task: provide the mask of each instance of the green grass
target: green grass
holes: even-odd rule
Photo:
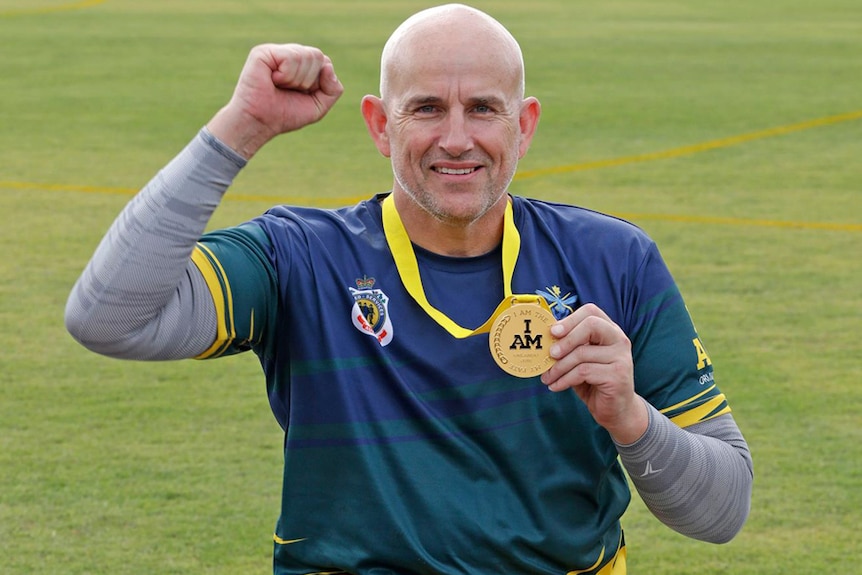
[[[277,202],[343,204],[388,188],[392,173],[365,133],[358,106],[363,94],[376,92],[379,49],[394,26],[425,2],[112,0],[80,10],[50,11],[74,2],[0,0],[0,242],[0,375],[0,571],[4,574],[265,573],[270,570],[271,534],[279,502],[281,436],[267,405],[262,377],[253,356],[208,362],[140,363],[104,359],[79,348],[63,330],[62,311],[69,289],[113,217],[136,190],[176,153],[227,99],[249,47],[261,41],[290,41],[318,45],[331,55],[347,92],[325,122],[275,142],[255,158],[215,216],[213,227],[238,223]],[[674,158],[519,178],[514,193],[574,203],[629,217],[656,238],[684,294],[755,458],[756,478],[751,520],[730,545],[714,546],[685,539],[660,525],[636,499],[625,520],[632,573],[682,574],[860,573],[862,486],[862,347],[859,336],[862,314],[862,118]],[[598,2],[489,0],[476,2],[508,25],[522,43],[528,67],[528,91],[543,102],[544,114],[523,173],[652,153],[862,109],[862,5],[857,0],[685,2],[681,0]]]

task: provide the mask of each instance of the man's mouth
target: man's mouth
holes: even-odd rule
[[[437,167],[433,169],[441,174],[450,175],[467,175],[473,173],[479,169],[477,167],[467,168],[458,168],[460,169],[441,167]]]

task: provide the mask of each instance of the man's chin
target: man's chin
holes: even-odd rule
[[[437,220],[448,225],[463,227],[471,225],[481,219],[493,209],[497,202],[492,203],[488,201],[467,200],[466,197],[463,201],[450,201],[438,203],[431,213]]]

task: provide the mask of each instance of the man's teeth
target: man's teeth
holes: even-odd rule
[[[441,167],[436,170],[440,173],[450,175],[466,175],[471,173],[476,170],[473,168],[457,169],[445,168]]]

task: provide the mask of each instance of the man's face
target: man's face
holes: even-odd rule
[[[521,116],[524,106],[519,69],[507,55],[495,52],[477,38],[474,42],[467,41],[437,44],[433,36],[411,45],[410,53],[390,76],[383,101],[386,117],[387,150],[380,150],[391,157],[396,186],[408,194],[419,206],[439,220],[455,224],[468,224],[480,218],[504,196],[515,172],[518,160],[526,151],[532,132],[522,134]]]

